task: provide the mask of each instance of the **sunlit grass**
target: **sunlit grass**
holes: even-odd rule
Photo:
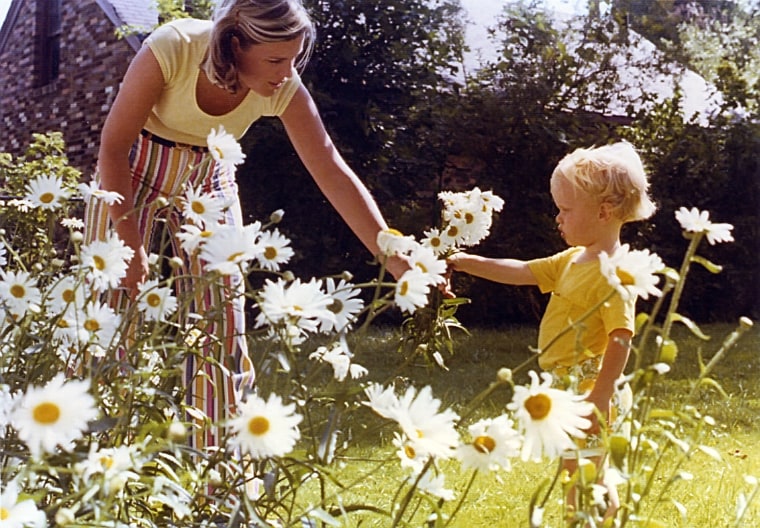
[[[746,334],[719,364],[712,376],[722,387],[727,397],[708,387],[701,389],[693,403],[705,414],[713,416],[718,424],[699,442],[715,449],[721,456],[720,462],[702,453],[694,454],[681,468],[693,475],[693,480],[680,481],[654,508],[656,493],[650,494],[645,512],[668,527],[719,527],[732,526],[740,493],[749,494],[752,488],[743,480],[746,475],[760,476],[760,390],[755,378],[760,364],[760,333],[756,327]],[[355,337],[352,347],[358,362],[368,367],[372,381],[386,383],[392,380],[398,385],[431,386],[436,397],[462,414],[465,410],[464,405],[492,382],[501,367],[513,368],[528,359],[537,333],[530,327],[511,327],[491,330],[471,329],[471,335],[457,335],[454,356],[446,358],[448,370],[430,367],[419,361],[403,367],[404,359],[397,350],[399,335],[396,330],[375,330]],[[332,496],[339,494],[341,503],[348,509],[367,502],[391,512],[394,503],[398,503],[398,483],[405,474],[397,463],[380,464],[395,457],[391,443],[393,427],[368,411],[357,415],[342,427],[352,440],[345,451],[338,450],[338,459],[351,463],[339,464],[335,481],[344,484],[355,481],[356,486],[343,491],[327,481],[321,490],[318,482],[309,482],[311,504],[317,502],[319,495]],[[554,477],[556,462],[526,463],[516,460],[511,471],[478,475],[451,527],[528,527],[529,502],[543,481]],[[724,337],[734,329],[732,324],[715,324],[702,329],[712,338],[704,343],[682,328],[675,329],[674,336],[679,345],[680,353],[672,371],[661,386],[659,408],[676,408],[685,405],[694,380],[699,374],[697,350],[707,362]],[[499,414],[511,397],[507,387],[494,393],[465,421],[465,425],[479,418]],[[473,473],[462,471],[456,461],[444,463],[447,487],[454,489],[459,498],[466,488]],[[391,524],[388,517],[371,511],[340,518],[347,527],[382,527]],[[560,491],[554,490],[548,503],[545,518],[545,526],[560,526]],[[754,502],[740,527],[760,527],[760,505]],[[431,508],[423,507],[411,526],[422,526]],[[684,517],[669,499],[676,499],[686,509]],[[452,512],[457,500],[444,506],[443,512]],[[526,372],[516,372],[517,382],[525,381]],[[663,480],[671,475],[670,468],[662,468]]]

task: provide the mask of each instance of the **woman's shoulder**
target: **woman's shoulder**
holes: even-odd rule
[[[187,18],[173,20],[160,26],[150,34],[147,41],[166,40],[177,40],[189,42],[193,42],[202,39],[207,39],[211,31],[213,24],[210,20],[204,20]]]

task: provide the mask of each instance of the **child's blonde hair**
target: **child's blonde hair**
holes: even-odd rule
[[[647,176],[640,158],[633,146],[627,142],[619,142],[608,145],[589,148],[580,148],[567,155],[559,162],[552,175],[552,186],[558,177],[563,177],[574,186],[596,198],[602,203],[608,203],[612,206],[615,217],[625,223],[649,218],[656,211],[656,206],[649,197]]]

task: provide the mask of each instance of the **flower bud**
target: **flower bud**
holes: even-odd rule
[[[176,269],[181,268],[184,264],[183,260],[179,257],[175,256],[170,259],[169,260],[169,264],[172,269]]]
[[[752,328],[753,326],[753,322],[750,318],[743,316],[739,319],[739,321],[740,327],[744,330],[748,330]]]
[[[185,425],[177,421],[173,421],[170,425],[167,432],[167,437],[170,441],[177,442],[181,442],[186,438],[187,432]]]
[[[282,220],[284,216],[284,210],[280,209],[277,210],[271,213],[269,218],[271,223],[276,224],[282,221]]]
[[[169,202],[166,197],[160,196],[156,199],[155,203],[159,208],[163,208],[169,206]]]
[[[81,243],[84,239],[84,234],[78,231],[75,231],[71,233],[70,238],[73,243],[77,244]]]
[[[513,378],[513,374],[511,369],[504,367],[498,370],[497,375],[497,379],[501,382],[506,383],[510,383]]]
[[[67,508],[60,508],[55,515],[55,522],[57,526],[64,526],[72,524],[76,521],[76,518],[74,510]]]

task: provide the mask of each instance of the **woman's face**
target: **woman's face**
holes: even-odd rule
[[[304,37],[303,35],[291,40],[268,43],[254,44],[244,50],[237,39],[233,37],[233,51],[238,72],[238,79],[241,85],[265,97],[273,95],[291,75],[297,58],[303,49]]]

